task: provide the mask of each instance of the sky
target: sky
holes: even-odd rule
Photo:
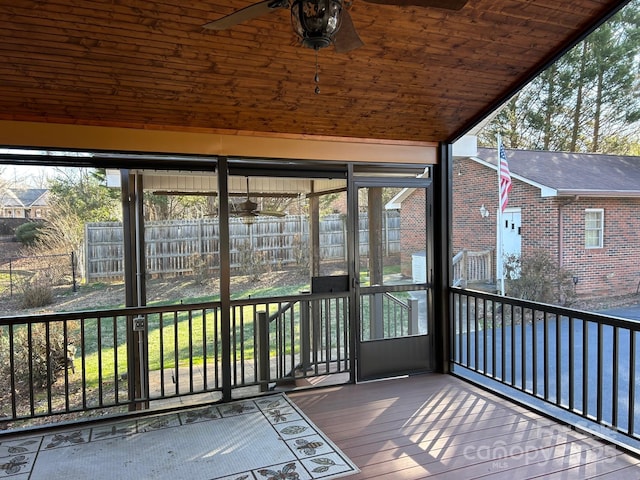
[[[39,188],[45,188],[47,180],[56,176],[60,169],[59,167],[33,166],[6,164],[0,163],[0,179],[6,182],[12,187]],[[82,155],[81,153],[69,152],[50,152],[31,150],[5,149],[0,148],[0,154],[27,154],[32,155],[37,154],[48,155]]]
[[[0,164],[0,177],[3,181],[2,183],[6,182],[13,187],[40,188],[45,188],[47,179],[56,176],[55,168],[50,167],[24,166]]]

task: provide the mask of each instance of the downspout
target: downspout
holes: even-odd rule
[[[558,265],[560,268],[564,266],[564,232],[563,211],[563,207],[572,203],[578,199],[578,196],[572,197],[558,197]]]
[[[564,250],[563,233],[564,228],[563,227],[563,214],[562,210],[563,204],[562,202],[558,202],[558,264],[559,268],[563,267]]]

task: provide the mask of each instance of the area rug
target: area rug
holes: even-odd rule
[[[173,413],[84,428],[66,430],[49,435],[33,436],[0,442],[0,477],[15,480],[90,479],[94,480],[120,478],[142,479],[235,480],[292,480],[333,479],[359,472],[358,468],[282,393],[266,397],[181,411]]]

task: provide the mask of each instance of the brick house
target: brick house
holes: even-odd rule
[[[640,276],[640,157],[536,151],[506,150],[513,183],[508,205],[503,218],[504,252],[525,255],[540,249],[546,250],[566,269],[573,275],[577,294],[583,296],[611,296],[635,293],[638,289]],[[453,166],[453,252],[495,249],[498,197],[497,150],[479,148],[476,156],[455,156]]]
[[[0,216],[6,218],[18,218],[45,219],[49,217],[50,213],[50,208],[48,200],[48,189],[30,188],[32,189],[6,189],[0,192]]]
[[[388,210],[398,210],[400,214],[400,228],[402,232],[400,236],[400,261],[401,273],[407,277],[411,277],[418,282],[426,282],[426,261],[424,249],[426,225],[426,217],[424,213],[425,189],[403,189],[384,206]]]

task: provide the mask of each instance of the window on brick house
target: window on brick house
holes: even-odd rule
[[[604,217],[604,209],[585,209],[585,248],[603,248]]]

